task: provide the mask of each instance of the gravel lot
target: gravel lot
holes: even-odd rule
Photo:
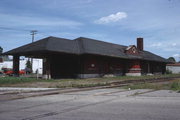
[[[145,90],[126,90],[118,88],[109,88],[107,89],[100,89],[85,91],[73,92],[42,96],[23,98],[25,99],[7,100],[0,100],[0,120],[145,120],[180,120],[180,93],[172,91],[166,90],[160,90],[156,91],[147,89]]]

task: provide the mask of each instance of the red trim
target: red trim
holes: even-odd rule
[[[133,65],[132,68],[141,68],[140,65]]]
[[[128,73],[141,73],[141,70],[129,70]]]
[[[176,63],[174,64],[168,64],[165,66],[180,66],[180,63]]]

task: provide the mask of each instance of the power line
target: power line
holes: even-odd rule
[[[19,29],[7,27],[4,27],[0,26],[1,31],[2,30],[6,30],[19,31],[29,31],[31,30],[23,29]]]
[[[19,29],[8,27],[6,27],[0,26],[0,30],[4,30],[17,31],[25,31],[29,32],[30,31],[32,33],[32,31],[35,31],[31,29],[32,30],[28,29],[30,30],[26,29]],[[40,32],[38,31],[38,34],[42,34],[48,36],[48,34],[45,32],[40,31],[42,32]],[[37,30],[36,29],[34,35],[37,34],[37,32],[36,34]],[[33,34],[31,34],[31,35],[32,35]],[[50,36],[51,35],[49,35],[49,36]]]

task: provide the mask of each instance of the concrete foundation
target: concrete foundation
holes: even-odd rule
[[[91,78],[100,77],[100,75],[98,74],[78,74],[78,76],[77,74],[78,78]]]
[[[51,75],[43,75],[42,78],[45,79],[51,79]]]
[[[124,75],[129,76],[141,76],[141,73],[127,73]]]

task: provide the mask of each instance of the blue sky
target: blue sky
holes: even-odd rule
[[[180,0],[107,0],[109,1],[101,0],[0,0],[0,44],[4,49],[6,51],[14,48],[31,42],[30,30],[38,30],[34,40],[38,40],[50,36],[61,37],[65,38],[74,39],[78,37],[87,37],[105,41],[125,45],[129,45],[136,44],[136,37],[144,37],[144,49],[166,58],[173,56],[179,61],[180,57]]]

